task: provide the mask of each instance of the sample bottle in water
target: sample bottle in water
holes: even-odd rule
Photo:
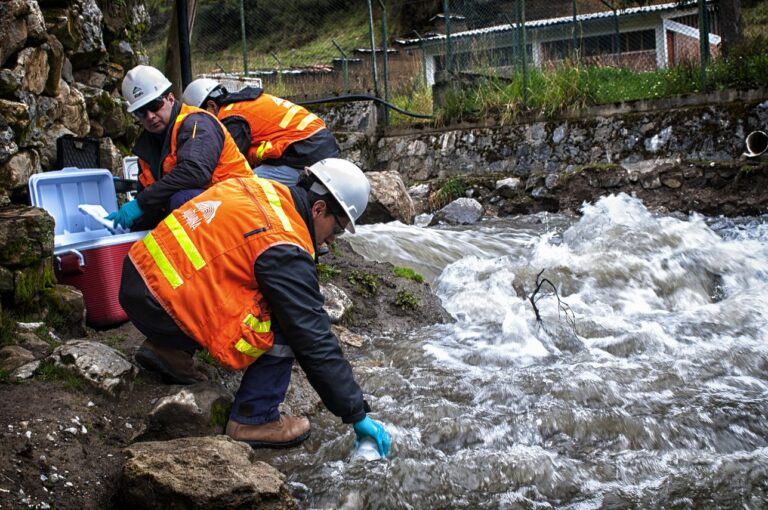
[[[352,454],[351,460],[355,460],[359,459],[367,461],[379,460],[381,457],[379,453],[376,441],[370,437],[365,437],[361,439]]]

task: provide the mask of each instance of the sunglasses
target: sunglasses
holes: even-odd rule
[[[166,99],[165,95],[155,99],[133,112],[134,115],[139,119],[144,119],[149,112],[156,113],[164,106]]]
[[[335,238],[343,234],[346,230],[344,226],[341,223],[337,215],[333,214],[334,219],[336,224],[332,234]]]

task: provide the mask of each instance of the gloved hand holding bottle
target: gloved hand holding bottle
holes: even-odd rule
[[[135,199],[126,203],[117,211],[109,214],[106,218],[108,220],[113,220],[115,227],[120,226],[128,230],[136,220],[143,215],[143,212]]]
[[[375,441],[381,456],[385,458],[388,453],[390,448],[390,439],[389,435],[381,424],[367,417],[353,424],[353,427],[357,438],[357,442],[366,437],[370,437]]]

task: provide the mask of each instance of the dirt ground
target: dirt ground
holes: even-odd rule
[[[137,439],[147,414],[157,400],[169,393],[169,388],[150,374],[141,371],[130,391],[117,400],[105,396],[78,379],[60,378],[46,380],[38,375],[25,382],[0,382],[0,509],[32,508],[79,509],[109,509],[117,507],[114,498],[125,457],[122,450]],[[331,254],[322,258],[321,262],[332,270],[325,273],[331,283],[345,290],[354,303],[354,312],[345,317],[343,324],[353,332],[363,335],[388,329],[405,331],[420,326],[448,320],[428,284],[394,276],[391,265],[366,262],[354,254],[346,243],[340,241]],[[100,331],[89,329],[87,339],[100,341],[118,349],[130,359],[143,337],[129,322],[112,329]],[[219,374],[222,370],[207,366],[211,379],[225,383]],[[402,295],[414,297],[403,305]],[[364,356],[364,349],[354,356]]]

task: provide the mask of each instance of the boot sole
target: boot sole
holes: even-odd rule
[[[243,442],[254,448],[262,448],[281,449],[293,447],[298,445],[304,441],[310,436],[311,429],[301,435],[288,441],[282,442],[273,442],[257,441],[238,439],[232,438],[238,441]]]
[[[162,360],[153,352],[146,349],[139,349],[134,356],[136,363],[145,370],[160,376],[163,382],[167,384],[191,385],[204,381],[193,378],[181,377],[172,372]]]

